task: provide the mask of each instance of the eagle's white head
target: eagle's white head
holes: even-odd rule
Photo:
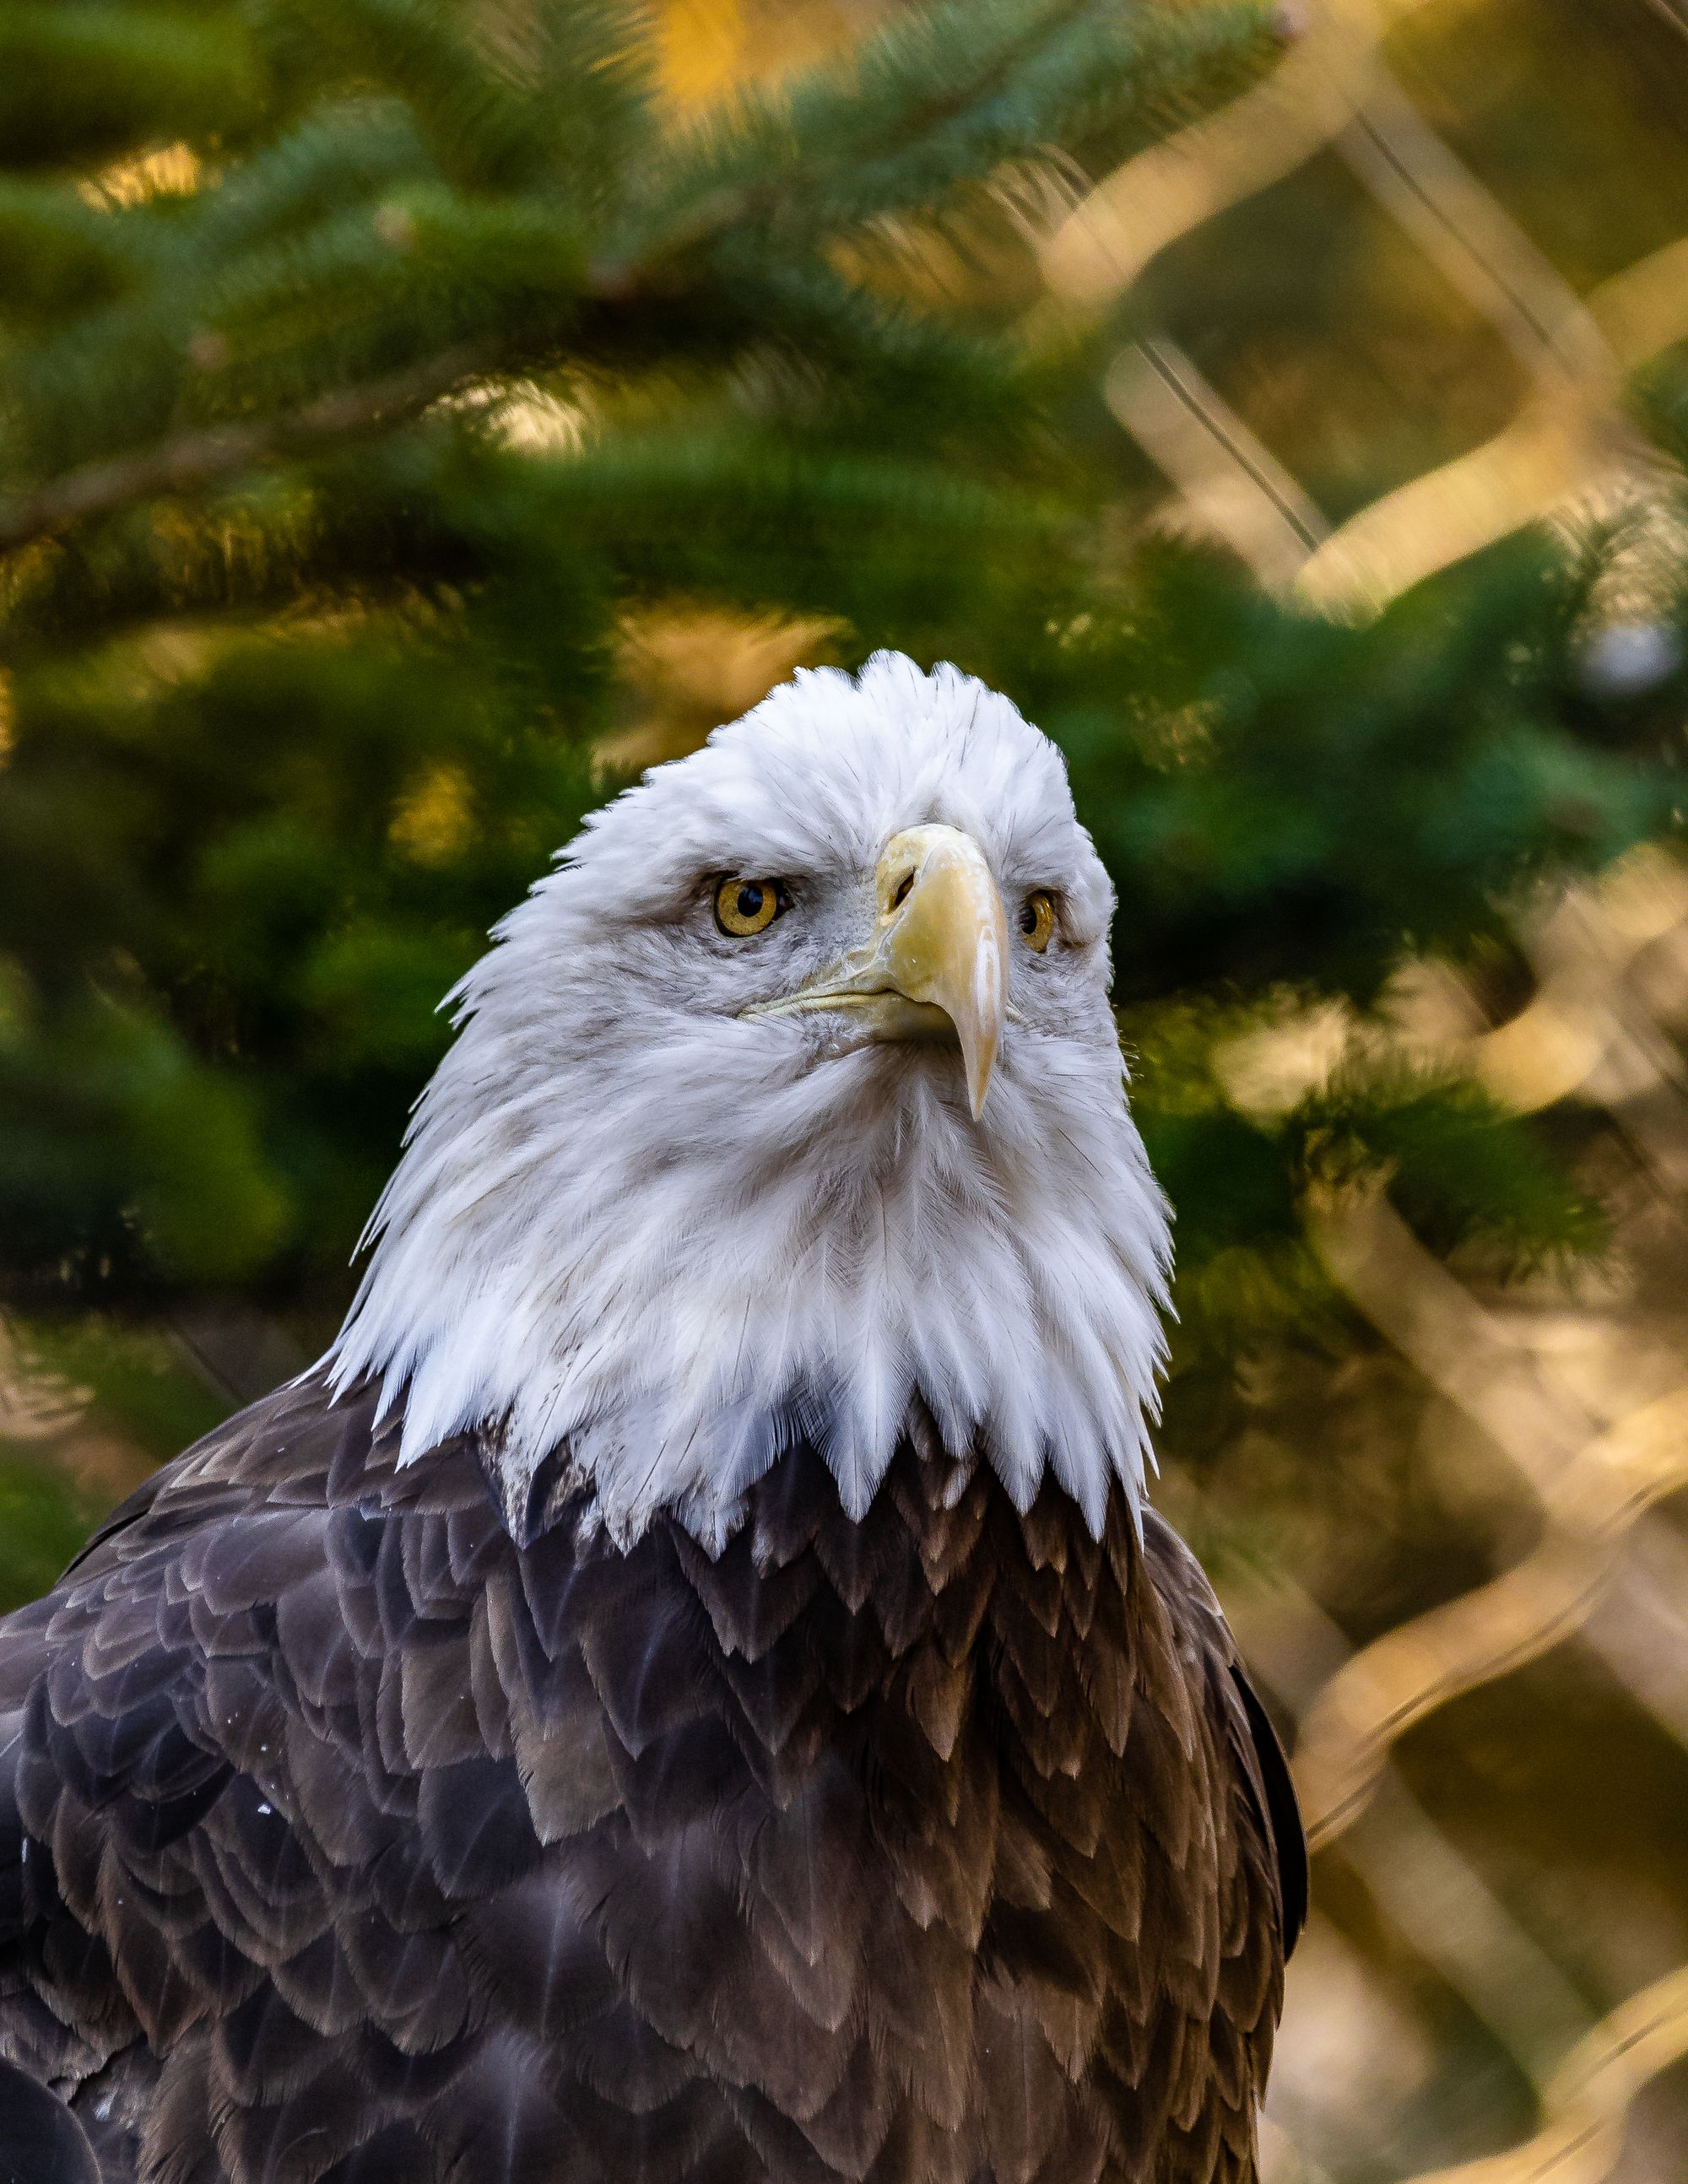
[[[917,1400],[952,1449],[989,1462],[1022,1507],[1050,1468],[1099,1529],[1111,1483],[1139,1498],[1159,1369],[1169,1245],[1167,1212],[1129,1114],[1108,994],[1110,884],[1074,811],[1060,754],[1006,699],[947,666],[928,677],[901,656],[880,655],[859,676],[809,671],[593,816],[453,995],[460,1034],[418,1106],[404,1156],[373,1218],[374,1257],[331,1357],[337,1386],[375,1372],[404,1408],[406,1461],[466,1426],[490,1428],[511,1507],[554,1450],[621,1539],[666,1507],[714,1549],[729,1535],[744,1492],[799,1431],[826,1454],[849,1510],[865,1512]]]

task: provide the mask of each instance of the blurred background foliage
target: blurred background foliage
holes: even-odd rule
[[[134,1477],[315,1354],[348,1299],[352,1250],[446,1032],[435,1005],[588,808],[809,663],[855,664],[883,644],[984,676],[1058,738],[1121,900],[1113,949],[1137,1113],[1178,1215],[1178,1293],[1163,1495],[1217,1570],[1264,1681],[1309,1722],[1342,1658],[1516,1562],[1541,1526],[1548,1460],[1672,1387],[1685,1323],[1680,1037],[1688,1011],[1678,856],[1688,672],[1688,18],[1674,0],[1330,0],[1293,8],[1243,0],[10,0],[0,47],[0,1602],[28,1596]],[[1688,1631],[1677,1618],[1565,1651],[1441,1709],[1406,1742],[1369,1818],[1329,1854],[1285,2037],[1272,2173],[1368,2183],[1496,2150],[1559,2112],[1553,2070],[1605,2011],[1688,1955]],[[1583,2183],[1675,2178],[1688,2162],[1688,2092],[1661,2073]],[[1669,1610],[1680,1511],[1652,1488],[1653,1583]],[[1521,1393],[1515,1433],[1473,1385]]]

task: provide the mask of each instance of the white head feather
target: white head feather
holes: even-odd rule
[[[799,1424],[822,1448],[851,1513],[866,1511],[915,1402],[922,1398],[950,1449],[989,1462],[1022,1507],[1050,1468],[1097,1529],[1115,1479],[1138,1505],[1155,1407],[1169,1246],[1167,1211],[1129,1113],[1108,994],[1111,886],[1073,809],[1060,754],[1006,699],[947,666],[927,677],[900,655],[879,655],[859,677],[809,671],[593,816],[452,995],[460,1034],[417,1106],[404,1156],[372,1218],[373,1260],[330,1358],[336,1388],[376,1373],[389,1403],[403,1399],[404,1461],[462,1429],[491,1427],[511,1507],[554,1450],[622,1540],[667,1507],[714,1549],[730,1534],[742,1496]],[[983,848],[1014,923],[1028,890],[1047,888],[1061,902],[1059,936],[1045,955],[1013,946],[1008,1026],[982,1119],[975,1123],[953,1049],[848,1042],[824,1016],[744,1018],[864,939],[876,918],[875,866],[889,836],[928,822],[961,827]],[[754,939],[723,937],[710,907],[716,882],[736,872],[786,881],[792,906]]]

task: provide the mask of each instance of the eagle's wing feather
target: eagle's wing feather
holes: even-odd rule
[[[1174,1602],[1200,1645],[1212,1689],[1209,1702],[1222,1722],[1238,1773],[1237,1790],[1250,1811],[1260,1841],[1269,1855],[1276,1884],[1278,1919],[1285,1958],[1291,1953],[1306,1921],[1308,1903],[1308,1860],[1299,1804],[1286,1756],[1267,1711],[1250,1681],[1212,1589],[1194,1553],[1165,1520],[1151,1510],[1145,1515],[1145,1549],[1149,1568],[1162,1596]]]
[[[54,2094],[17,2068],[0,2059],[0,2184],[100,2184],[100,2171],[85,2132]]]
[[[1248,1747],[1237,1746],[1267,1841],[1271,1847],[1278,1882],[1279,1912],[1285,1958],[1291,1955],[1306,1920],[1310,1893],[1308,1854],[1300,1806],[1286,1755],[1268,1714],[1239,1661],[1230,1662],[1230,1677],[1244,1711],[1248,1735]]]

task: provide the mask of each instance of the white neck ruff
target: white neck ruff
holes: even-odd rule
[[[850,1513],[865,1513],[918,1399],[953,1453],[989,1463],[1022,1507],[1050,1472],[1097,1530],[1116,1483],[1139,1506],[1161,1361],[1169,1243],[1167,1211],[1130,1117],[1106,991],[1105,880],[1081,875],[1096,937],[1055,1006],[1033,1032],[1011,1022],[981,1123],[972,1122],[955,1058],[934,1049],[872,1046],[816,1063],[799,1029],[750,1022],[680,988],[678,927],[621,907],[676,891],[717,850],[681,838],[741,790],[716,750],[738,760],[756,715],[611,806],[500,929],[499,942],[459,989],[460,1034],[419,1105],[404,1153],[372,1220],[372,1262],[328,1362],[337,1390],[370,1373],[404,1412],[403,1461],[414,1462],[454,1432],[486,1428],[510,1508],[554,1451],[617,1539],[635,1537],[656,1510],[671,1510],[713,1551],[731,1534],[744,1493],[798,1430],[826,1457]],[[944,707],[979,687],[897,666],[899,705],[917,683],[945,766],[992,756],[978,696],[956,738]],[[788,815],[765,826],[760,870],[791,871],[839,850],[822,800],[813,841]],[[811,802],[839,741],[787,728]],[[862,815],[863,857],[913,801]],[[765,728],[754,754],[775,775],[781,749]],[[1060,827],[1095,862],[1067,800]],[[918,816],[947,808],[937,792],[922,788]],[[861,711],[861,685],[833,677]],[[1001,699],[1019,738],[1036,737]]]

